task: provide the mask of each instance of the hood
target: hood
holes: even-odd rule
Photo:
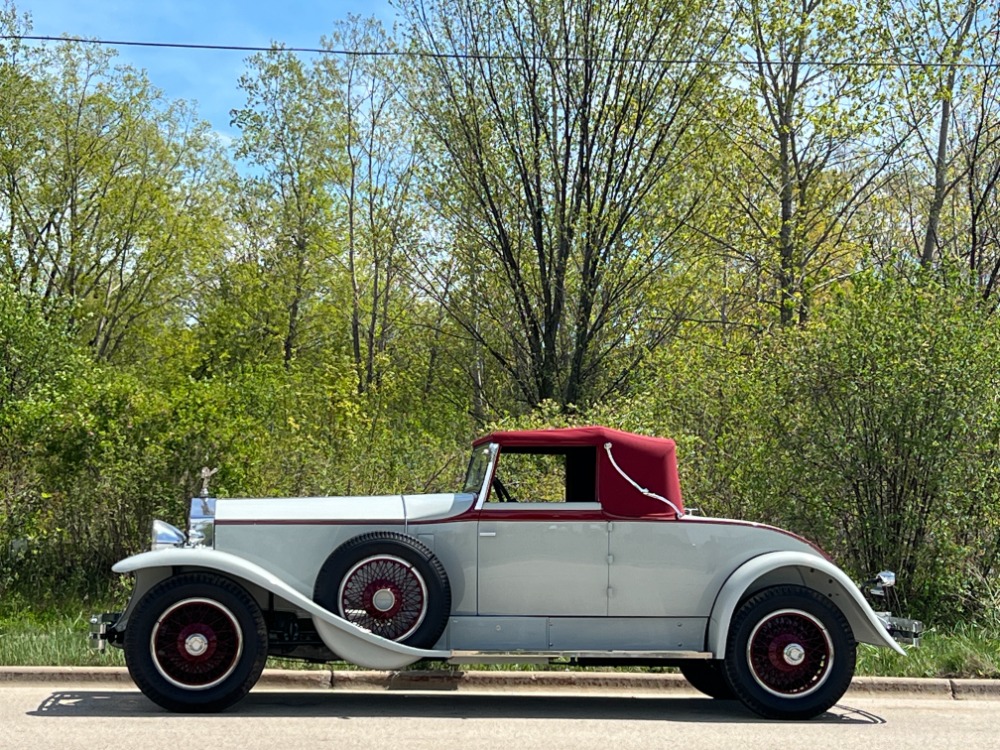
[[[439,494],[281,498],[217,498],[215,516],[217,522],[299,522],[322,521],[368,522],[403,522],[441,520],[459,514],[471,507],[475,500],[475,494],[443,493]]]

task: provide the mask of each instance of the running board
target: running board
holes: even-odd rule
[[[506,652],[484,651],[453,651],[447,663],[456,665],[469,664],[546,664],[557,659],[582,660],[648,661],[665,660],[708,660],[713,658],[712,652],[692,651],[576,651],[528,652],[510,651]]]

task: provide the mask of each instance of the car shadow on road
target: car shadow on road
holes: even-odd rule
[[[239,718],[248,716],[301,718],[411,717],[453,719],[500,718],[585,720],[610,720],[719,723],[767,723],[735,701],[721,701],[695,697],[650,697],[492,693],[487,694],[315,691],[268,691],[254,692],[228,711],[213,716]],[[137,718],[168,714],[138,692],[123,691],[76,690],[53,693],[28,715],[51,718],[80,717]],[[873,725],[886,723],[883,718],[860,709],[839,704],[823,715],[809,721],[842,725]]]

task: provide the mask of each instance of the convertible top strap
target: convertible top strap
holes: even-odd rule
[[[604,448],[613,467],[621,476],[643,495],[665,503],[673,509],[678,519],[684,518],[685,514],[670,500],[641,486],[625,473],[616,462],[612,454],[612,442],[605,442]]]

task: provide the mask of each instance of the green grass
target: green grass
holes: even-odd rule
[[[109,649],[104,656],[89,649],[86,640],[89,626],[87,613],[38,618],[31,616],[21,619],[3,618],[0,622],[0,666],[122,666],[125,662],[119,649]]]
[[[956,678],[1000,678],[1000,631],[971,624],[961,624],[948,628],[935,628],[925,634],[919,648],[904,647],[909,651],[905,657],[886,649],[863,645],[859,646],[858,653],[857,673],[862,675],[883,676]]]
[[[120,651],[105,657],[90,650],[87,645],[90,613],[106,609],[107,605],[101,601],[89,602],[89,597],[84,597],[83,611],[79,602],[52,600],[43,595],[41,604],[37,606],[28,605],[23,596],[8,593],[0,601],[0,666],[108,666],[125,664]]]
[[[81,612],[79,604],[50,604],[43,609],[29,608],[20,601],[8,599],[0,603],[0,666],[122,666],[124,662],[120,649],[110,648],[102,656],[87,647],[88,617],[91,612],[116,608],[100,600]],[[908,656],[900,656],[887,649],[863,645],[859,647],[857,673],[861,675],[886,676],[965,678],[1000,678],[1000,631],[969,624],[949,628],[935,628],[926,633],[920,648],[907,647]],[[300,662],[272,659],[268,666],[299,668],[308,666]]]

